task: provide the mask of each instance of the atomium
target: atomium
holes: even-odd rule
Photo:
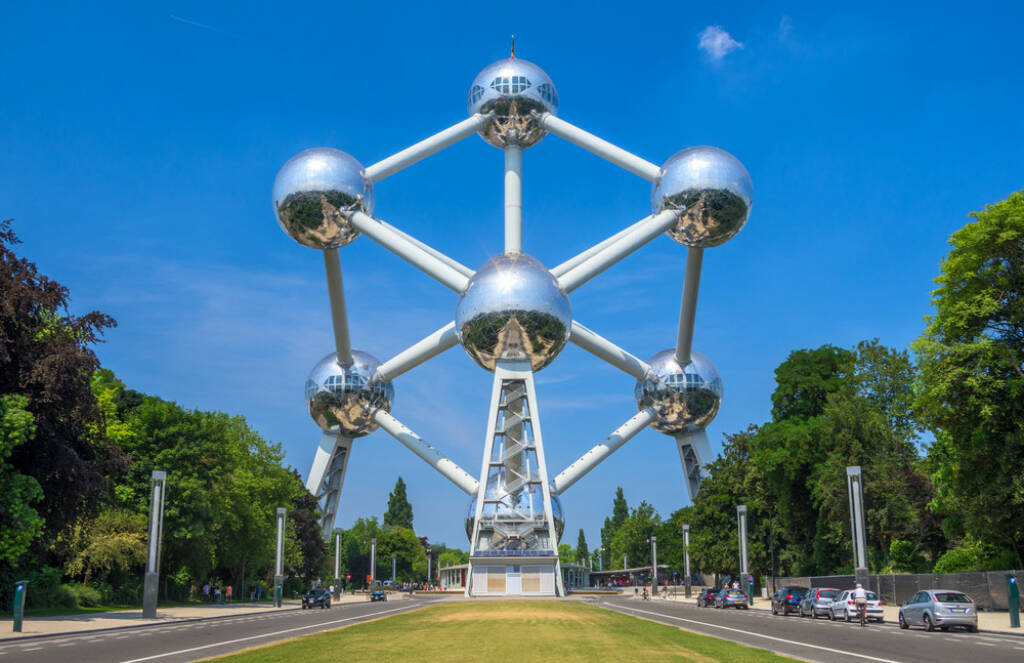
[[[372,416],[376,410],[390,411],[394,397],[394,390],[390,382],[375,380],[375,373],[381,362],[367,353],[352,349],[353,364],[343,368],[338,362],[337,353],[331,353],[315,365],[306,381],[305,396],[310,415],[320,428],[325,431],[336,430],[348,437],[353,438],[367,435],[378,428]]]
[[[572,316],[569,302],[554,276],[536,259],[526,254],[501,254],[491,259],[473,275],[457,303],[455,319],[459,341],[468,354],[483,368],[493,371],[499,360],[528,360],[535,373],[550,364],[564,347],[569,337]]]
[[[348,215],[357,209],[372,215],[374,201],[372,186],[364,177],[362,165],[347,153],[331,148],[315,148],[301,152],[288,161],[279,172],[274,182],[273,193],[274,209],[279,225],[292,239],[306,247],[317,249],[329,249],[344,246],[354,241],[359,233],[348,223]]]
[[[652,208],[656,213],[666,209],[677,210],[680,219],[667,233],[674,239],[685,246],[708,248],[721,245],[736,235],[744,226],[748,218],[752,202],[752,184],[748,173],[741,163],[729,153],[714,147],[698,146],[680,151],[665,162],[660,175],[652,187]]]
[[[690,362],[682,367],[676,358],[676,348],[670,348],[654,354],[647,362],[650,366],[650,370],[643,380],[637,382],[633,393],[639,410],[652,405],[657,413],[657,417],[651,425],[656,431],[672,435],[706,427],[718,413],[723,395],[722,380],[712,363],[700,353],[692,352]]]
[[[467,105],[470,116],[477,113],[491,117],[479,134],[489,143],[500,149],[514,144],[524,148],[534,145],[542,139],[546,133],[538,124],[536,114],[545,113],[557,114],[558,98],[554,84],[545,72],[537,66],[525,60],[512,58],[492,63],[477,76],[470,88]]]
[[[675,438],[687,492],[694,499],[711,453],[705,430],[722,407],[722,380],[709,359],[691,350],[704,249],[720,246],[738,234],[749,218],[752,202],[752,180],[743,165],[726,151],[704,146],[685,149],[658,166],[556,117],[560,102],[553,81],[535,64],[511,57],[485,67],[470,85],[467,107],[470,117],[365,168],[354,158],[336,149],[318,148],[299,153],[284,165],[273,185],[273,206],[280,227],[297,242],[323,252],[336,351],[317,363],[305,385],[308,411],[323,433],[306,486],[324,505],[321,526],[326,534],[332,530],[353,440],[381,428],[471,497],[465,525],[471,553],[466,593],[491,593],[490,572],[505,587],[505,569],[527,564],[558,571],[557,546],[565,525],[560,498],[575,483],[647,427]],[[504,152],[505,250],[474,271],[386,222],[374,218],[374,188],[384,179],[475,133]],[[522,152],[550,133],[651,182],[651,214],[551,269],[523,251]],[[362,233],[457,294],[453,320],[382,363],[366,353],[351,349],[339,250]],[[569,297],[574,290],[663,234],[688,247],[676,345],[643,361],[576,321]],[[392,416],[393,380],[456,345],[494,376],[480,474],[475,478]],[[553,362],[570,342],[632,377],[638,412],[555,476],[548,474],[534,374]],[[528,593],[543,593],[534,570],[528,587],[525,572],[510,585]],[[549,593],[564,591],[558,573]]]

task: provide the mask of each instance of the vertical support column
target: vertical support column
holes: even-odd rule
[[[283,582],[284,578],[283,573],[283,557],[285,521],[286,509],[280,506],[276,511],[276,551],[274,585],[274,606],[280,608],[282,604]]]
[[[658,587],[657,564],[657,557],[656,536],[651,536],[650,541],[652,548],[652,576],[651,589],[652,599],[656,596]]]
[[[151,477],[151,501],[147,566],[144,581],[143,608],[143,618],[152,619],[157,617],[157,610],[159,586],[159,573],[165,493],[166,489],[166,472],[160,471],[153,471]]]
[[[338,365],[347,368],[353,364],[349,333],[349,328],[345,303],[342,276],[338,248],[323,250],[328,290],[336,348]]]
[[[691,360],[692,343],[704,248],[689,247],[687,256],[676,349],[676,360],[682,366],[689,364]]]
[[[340,559],[342,531],[339,527],[334,530],[334,544],[335,548],[334,569],[334,573],[333,584],[335,588],[335,594],[334,598],[339,598],[341,593],[340,564]]]
[[[371,538],[371,575],[370,590],[372,591],[376,586],[376,538]]]
[[[741,505],[737,506],[738,527],[739,551],[740,575],[740,582],[741,588],[745,591],[749,591],[748,586],[749,571],[748,566],[747,537],[747,509],[746,505]]]
[[[691,574],[689,548],[689,540],[690,528],[689,524],[683,524],[682,528],[684,543],[684,559],[685,581],[685,598],[691,598]]]
[[[522,148],[518,145],[510,145],[505,148],[505,169],[504,182],[505,204],[505,253],[510,254],[518,254],[522,252]]]
[[[863,506],[863,478],[860,466],[849,466],[846,468],[851,518],[851,534],[853,539],[854,549],[855,574],[856,582],[866,586],[867,584],[868,567],[866,555],[866,536]]]

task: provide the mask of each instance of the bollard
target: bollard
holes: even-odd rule
[[[748,583],[749,587],[748,598],[749,605],[753,606],[754,602],[754,580],[752,575],[748,575]]]
[[[21,580],[16,582],[16,587],[13,608],[13,632],[22,632],[22,625],[28,580]]]
[[[1020,628],[1020,597],[1018,585],[1014,574],[1006,574],[1008,590],[1008,603],[1010,618],[1010,628]]]

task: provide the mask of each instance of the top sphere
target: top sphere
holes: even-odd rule
[[[542,139],[546,133],[533,116],[532,112],[557,114],[558,98],[554,84],[544,71],[532,63],[521,59],[510,58],[492,63],[476,77],[469,92],[467,107],[469,114],[494,115],[479,133],[487,142],[501,149],[509,145],[518,145],[524,148],[534,145]]]
[[[752,184],[749,174],[740,161],[724,150],[707,146],[697,146],[680,151],[666,161],[652,189],[652,207],[656,214],[666,209],[676,210],[679,214],[679,221],[666,232],[676,241],[690,247],[707,248],[721,245],[737,234],[747,222],[752,203]]]
[[[569,301],[552,274],[537,259],[525,254],[501,254],[491,259],[474,274],[458,301],[455,318],[458,337],[466,352],[483,368],[493,372],[499,359],[530,361],[532,370],[538,371],[553,361],[568,341],[572,317]]]
[[[357,237],[358,231],[348,223],[348,217],[353,211],[360,210],[371,215],[374,202],[372,186],[365,178],[362,165],[347,153],[331,148],[313,148],[295,155],[279,171],[273,186],[274,209],[279,225],[293,239],[304,246],[316,249],[333,249],[349,244]]]

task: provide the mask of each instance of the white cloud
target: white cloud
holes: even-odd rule
[[[788,42],[792,36],[793,30],[793,23],[791,18],[787,15],[783,15],[779,22],[778,31],[778,38],[780,42]]]
[[[736,41],[730,34],[718,26],[708,26],[699,33],[699,39],[698,48],[702,51],[713,61],[719,61],[732,51],[743,49],[744,45],[740,42]]]

